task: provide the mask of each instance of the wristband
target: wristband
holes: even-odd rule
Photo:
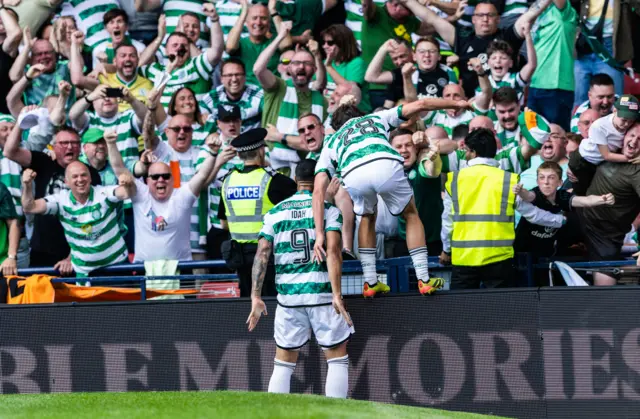
[[[84,99],[87,103],[92,104],[93,101],[92,101],[88,99],[88,95],[83,97],[85,98]]]
[[[212,24],[213,23],[215,23],[219,22],[219,18],[215,20],[211,19]]]
[[[154,108],[148,107],[148,110],[153,112],[154,111],[158,108],[156,107],[152,107]]]
[[[8,254],[6,259],[17,260],[17,255]],[[4,8],[5,7],[0,7],[0,10]]]
[[[25,73],[24,75],[25,79],[29,82],[32,82],[33,79],[31,78]]]
[[[272,13],[274,14],[270,14],[270,15],[272,18],[278,16],[279,16],[281,15],[277,12]]]
[[[209,148],[206,149],[206,150],[209,155],[214,157],[218,157],[217,156],[218,153],[215,153]]]
[[[487,75],[487,73],[485,72],[480,74],[479,72],[477,75],[479,77],[483,77]]]
[[[288,135],[286,134],[284,134],[282,140],[281,139],[281,144],[285,145],[286,147],[288,144],[287,139]]]

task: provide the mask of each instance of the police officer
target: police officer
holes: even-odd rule
[[[222,244],[222,253],[229,267],[236,270],[240,283],[241,297],[249,297],[251,292],[251,271],[257,247],[258,235],[262,227],[264,215],[275,205],[294,194],[296,190],[296,183],[291,179],[266,166],[264,140],[267,134],[267,130],[260,128],[250,130],[236,137],[231,143],[243,164],[230,171],[223,181],[222,192],[222,201],[217,214],[230,233],[231,240]],[[275,296],[275,270],[271,262],[265,277],[263,295]]]
[[[500,169],[498,161],[494,159],[497,147],[493,132],[487,129],[482,128],[472,132],[465,138],[466,154],[469,166],[457,172],[449,173],[447,179],[442,230],[443,250],[440,260],[443,264],[453,264],[450,289],[463,289],[480,288],[481,281],[487,288],[514,286],[515,275],[513,242],[515,237],[514,219],[516,210],[531,223],[549,227],[560,228],[566,221],[562,214],[554,214],[540,209],[516,196],[514,189],[518,182],[517,175]]]

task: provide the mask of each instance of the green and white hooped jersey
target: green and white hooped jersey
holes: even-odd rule
[[[220,105],[235,105],[240,108],[242,120],[241,133],[261,126],[261,119],[264,103],[264,90],[258,86],[251,84],[247,84],[243,93],[239,100],[235,102],[230,101],[222,85],[206,94],[199,103],[201,110],[210,113],[213,120],[217,120],[217,107]]]
[[[506,0],[504,9],[501,15],[501,17],[516,15],[521,15],[526,12],[527,12],[528,8],[528,4],[527,0]]]
[[[47,206],[46,214],[57,215],[63,227],[66,239],[71,249],[71,262],[75,272],[81,276],[86,276],[94,270],[116,263],[124,261],[127,257],[127,250],[118,221],[118,212],[122,205],[121,201],[115,196],[116,186],[92,186],[90,191],[88,201],[84,204],[78,202],[69,190],[64,190],[44,198]]]
[[[300,191],[291,197],[279,203],[264,216],[264,223],[258,238],[263,238],[272,243],[275,262],[277,298],[280,305],[287,307],[309,306],[330,304],[332,300],[332,291],[328,273],[326,263],[312,262],[313,248],[315,241],[315,229],[312,206],[312,194],[308,191]],[[339,209],[332,204],[325,202],[324,218],[325,226],[325,231],[341,231],[342,223],[342,216]]]
[[[196,95],[198,102],[210,89],[210,81],[213,70],[213,68],[207,59],[207,54],[204,52],[198,56],[190,58],[183,66],[174,70],[171,74],[161,98],[161,103],[163,107],[168,108],[169,103],[173,94],[183,87],[188,87],[192,89]],[[153,63],[139,68],[139,74],[150,80],[157,86],[161,83],[165,74],[165,66],[158,63]]]
[[[503,128],[499,121],[494,122],[494,128],[496,135],[500,141],[501,145],[501,149],[504,149],[518,145],[518,141],[520,137],[520,128],[518,125],[514,131],[509,131]]]
[[[523,104],[523,94],[524,88],[528,85],[522,79],[519,72],[515,73],[510,72],[505,75],[501,81],[497,81],[489,74],[489,80],[492,86],[492,93],[502,87],[509,87],[515,89],[518,95],[521,104]],[[480,87],[476,87],[475,96],[481,95],[481,91]]]
[[[65,0],[62,5],[61,16],[70,16],[74,17],[78,30],[82,31],[85,35],[85,45],[87,49],[91,50],[96,46],[110,39],[110,35],[106,30],[103,23],[103,15],[110,10],[120,8],[118,0]]]
[[[24,215],[21,203],[21,185],[22,187],[21,179],[22,167],[17,163],[3,156],[2,150],[0,150],[0,180],[8,189],[13,199],[17,215],[22,216]]]
[[[345,0],[346,20],[345,24],[352,30],[358,44],[359,46],[361,43],[361,38],[362,26],[364,21],[364,17],[362,9],[362,5],[361,0]],[[378,6],[384,6],[387,0],[374,0],[374,3]]]
[[[226,42],[229,33],[240,16],[242,9],[241,5],[231,0],[219,0],[215,2],[215,7],[218,14],[225,42]],[[245,24],[242,30],[241,37],[243,38],[249,36],[248,30]],[[253,3],[249,0],[248,3]]]
[[[320,157],[316,166],[316,174],[323,171],[334,177],[338,172],[343,177],[347,176],[352,170],[375,160],[386,159],[396,160],[402,163],[403,159],[400,155],[389,143],[389,133],[405,121],[402,117],[402,105],[394,108],[351,119],[346,123],[334,134],[329,142],[324,144]]]
[[[187,12],[195,13],[199,17],[201,24],[201,30],[200,39],[207,41],[209,37],[209,29],[205,24],[207,17],[203,12],[202,5],[205,3],[212,3],[211,1],[205,0],[162,0],[162,6],[163,12],[166,17],[166,24],[167,34],[173,33],[178,25],[180,16]]]
[[[583,103],[577,107],[571,119],[571,123],[570,128],[572,133],[579,133],[578,124],[579,119],[582,113],[589,109],[591,109],[589,100],[587,100]],[[615,95],[615,101],[619,100],[619,95]]]

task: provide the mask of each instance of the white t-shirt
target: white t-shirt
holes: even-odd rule
[[[190,228],[191,209],[197,199],[186,182],[179,188],[174,190],[172,196],[164,202],[159,202],[152,197],[147,186],[143,181],[136,179],[137,195],[132,199],[133,205],[135,233],[135,261],[160,260],[192,260],[190,241]]]
[[[622,148],[625,133],[621,133],[614,127],[613,122],[614,113],[598,119],[591,124],[589,131],[589,138],[585,139],[580,143],[579,150],[581,156],[590,163],[597,165],[605,161],[598,148],[598,145],[607,145],[610,151],[614,153],[619,153]]]

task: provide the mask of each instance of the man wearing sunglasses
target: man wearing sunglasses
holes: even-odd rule
[[[232,240],[223,244],[223,254],[229,268],[236,270],[239,279],[241,297],[249,297],[251,292],[251,272],[257,249],[258,237],[263,224],[263,216],[277,204],[293,195],[297,188],[293,180],[275,171],[266,165],[265,157],[266,153],[264,140],[267,134],[266,129],[260,128],[245,132],[232,141],[231,145],[238,153],[243,165],[230,172],[223,181],[222,200],[219,207],[218,216],[224,227],[228,229]],[[275,271],[272,264],[267,268],[264,295],[275,296]]]
[[[275,53],[279,44],[288,34],[291,28],[290,22],[284,22],[278,35],[274,40],[260,55],[253,68],[254,72],[265,92],[265,103],[262,120],[262,126],[266,128],[270,124],[276,126],[279,132],[289,135],[296,135],[299,116],[310,111],[323,121],[327,118],[327,102],[321,93],[326,81],[326,70],[319,49],[318,43],[313,40],[309,42],[310,51],[302,48],[297,48],[287,69],[291,79],[286,81],[276,76],[268,67],[268,63]],[[272,167],[288,175],[292,173],[299,159],[297,152],[288,146],[286,137],[281,144],[276,144],[270,152],[269,158]],[[314,74],[316,78],[315,85],[321,87],[317,90],[311,90],[309,86]]]

